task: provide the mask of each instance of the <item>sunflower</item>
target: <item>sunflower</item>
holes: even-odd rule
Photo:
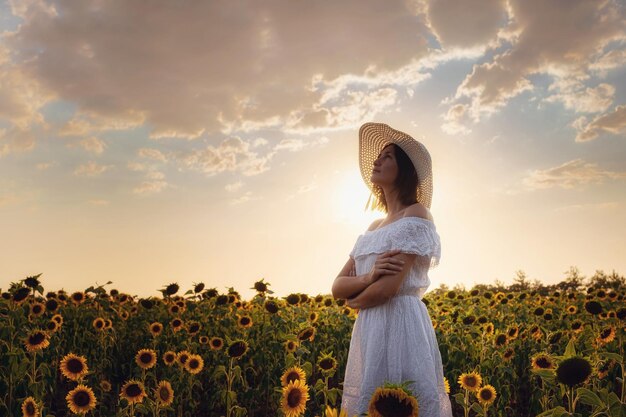
[[[176,332],[180,331],[183,327],[183,321],[179,318],[175,318],[171,320],[170,324],[173,331]]]
[[[19,305],[23,303],[29,296],[31,292],[32,291],[28,288],[26,287],[22,287],[18,289],[12,294],[13,300],[14,302]]]
[[[347,416],[347,412],[345,409],[341,409],[340,413],[336,408],[333,408],[328,405],[327,404],[324,416],[327,417],[349,417]]]
[[[498,333],[495,338],[494,341],[495,346],[502,346],[506,344],[508,340],[507,335],[503,333]]]
[[[143,383],[140,381],[132,379],[128,381],[122,386],[120,396],[123,399],[127,400],[129,404],[141,403],[146,395]]]
[[[67,394],[66,399],[68,407],[74,414],[84,414],[94,409],[97,401],[95,396],[91,388],[86,386],[82,384],[79,384],[72,390]]]
[[[105,319],[105,324],[104,329],[107,330],[112,328],[112,320],[110,319]]]
[[[159,322],[154,322],[149,325],[149,330],[153,337],[154,335],[155,337],[161,334],[163,330],[163,325]]]
[[[178,305],[174,304],[168,308],[169,313],[173,315],[181,313],[180,312],[180,308]]]
[[[138,351],[135,357],[135,362],[143,369],[149,369],[155,366],[157,361],[157,355],[155,351],[151,349],[142,349]]]
[[[69,353],[63,357],[60,362],[60,370],[63,376],[73,381],[80,381],[84,376],[88,374],[88,368],[86,358],[83,356],[77,355],[73,353]]]
[[[64,321],[63,318],[64,317],[60,314],[54,314],[51,319],[55,321],[60,325],[62,325]]]
[[[481,387],[476,394],[478,401],[485,406],[492,404],[495,400],[496,396],[496,392],[495,388],[491,385],[488,384]]]
[[[169,381],[164,380],[160,382],[154,390],[155,396],[158,403],[162,406],[167,406],[171,405],[174,399],[174,392],[171,385]]]
[[[588,379],[592,372],[592,367],[590,362],[585,357],[573,356],[561,361],[556,368],[556,378],[558,382],[566,385],[572,387],[578,384],[583,383]]]
[[[203,336],[199,336],[198,340],[199,344],[203,345],[207,345],[209,342],[209,340],[208,336],[202,335]]]
[[[494,332],[494,324],[490,322],[483,325],[483,329],[484,333],[489,334],[493,334]]]
[[[264,307],[266,311],[267,311],[271,314],[275,314],[278,312],[279,308],[276,302],[272,300],[269,300],[264,303]]]
[[[284,343],[285,349],[286,351],[290,353],[291,353],[295,352],[298,347],[298,342],[292,340],[288,340]]]
[[[252,326],[253,322],[250,316],[245,315],[238,318],[238,326],[242,328],[248,328]]]
[[[222,339],[219,337],[212,337],[209,342],[210,346],[212,350],[219,350],[223,347],[224,343]]]
[[[39,302],[34,302],[30,307],[30,314],[36,317],[37,317],[43,314],[45,310],[45,305]]]
[[[23,417],[41,417],[41,410],[39,405],[32,396],[28,396],[23,402],[21,408]]]
[[[309,321],[312,323],[318,322],[317,321],[319,317],[319,314],[316,312],[314,311],[309,314]]]
[[[103,392],[110,392],[112,388],[110,381],[104,379],[100,381],[100,386]]]
[[[187,350],[182,350],[184,351],[179,351],[177,355],[177,361],[179,364],[180,365],[184,367],[185,364],[191,355]]]
[[[46,324],[46,331],[48,331],[50,333],[54,333],[60,329],[60,324],[53,320],[49,320]]]
[[[243,340],[236,340],[229,345],[227,351],[228,356],[232,358],[236,358],[236,359],[240,358],[247,352],[248,348],[248,344]]]
[[[445,391],[448,395],[450,392],[450,387],[448,379],[444,376],[444,383]]]
[[[306,403],[309,399],[308,388],[307,384],[302,384],[300,380],[291,381],[286,387],[283,387],[282,392],[281,410],[282,410],[286,417],[296,417],[304,413],[306,407]]]
[[[467,390],[476,392],[480,387],[482,383],[482,377],[477,373],[471,372],[469,373],[462,373],[458,379],[458,382],[462,388]]]
[[[509,361],[513,356],[514,355],[514,351],[513,349],[509,347],[503,352],[502,357],[505,361]]]
[[[171,351],[167,351],[163,354],[162,358],[165,365],[170,366],[175,363],[177,359],[177,355],[175,352]]]
[[[83,292],[79,291],[78,291],[71,294],[70,298],[73,303],[77,305],[82,304],[85,300],[85,295]]]
[[[127,320],[129,318],[130,314],[126,310],[123,310],[119,311],[119,317],[123,320]]]
[[[204,362],[201,356],[196,354],[191,354],[187,360],[184,365],[184,368],[191,374],[197,374],[202,371],[204,364]]]
[[[612,326],[608,326],[601,330],[597,338],[596,339],[597,342],[601,345],[607,344],[614,340],[616,335],[616,331],[614,327]]]
[[[194,335],[198,333],[201,330],[201,326],[202,327],[200,323],[196,321],[192,321],[187,323],[187,331],[189,335]]]
[[[302,341],[306,340],[313,341],[315,337],[316,332],[316,328],[314,327],[309,327],[302,329],[298,334],[298,339]]]
[[[571,330],[575,333],[579,333],[583,331],[584,327],[584,323],[580,320],[576,320],[572,322],[570,326]]]
[[[574,314],[578,311],[577,307],[573,305],[569,305],[567,308],[567,313],[570,314]]]
[[[554,369],[554,360],[550,355],[546,353],[541,352],[534,355],[531,359],[531,363],[532,369],[538,370],[543,369]]]
[[[517,326],[513,326],[509,328],[507,332],[507,339],[512,340],[517,338],[518,337],[519,329]]]
[[[323,353],[319,357],[317,363],[318,368],[319,368],[324,376],[332,376],[337,368],[337,361],[331,354],[327,354]]]
[[[417,417],[419,408],[416,398],[408,393],[400,387],[396,386],[391,386],[387,387],[378,387],[373,394],[369,403],[368,414],[371,417],[393,417],[398,416]]]
[[[306,374],[304,370],[298,366],[295,365],[285,371],[281,377],[281,386],[286,387],[290,383],[296,380],[300,380],[302,384],[306,384]]]
[[[105,321],[103,318],[99,317],[95,319],[94,319],[92,323],[92,326],[97,330],[104,330],[105,326]]]
[[[36,351],[41,350],[49,346],[49,337],[48,333],[41,330],[34,330],[24,339],[24,343],[26,347],[27,351],[32,352]]]

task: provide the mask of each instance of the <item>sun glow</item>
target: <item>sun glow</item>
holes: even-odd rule
[[[339,223],[355,225],[365,229],[374,220],[385,216],[379,211],[365,211],[364,208],[370,194],[369,190],[364,183],[358,170],[339,171],[337,175],[338,179],[333,190],[332,200],[334,214],[333,221]]]

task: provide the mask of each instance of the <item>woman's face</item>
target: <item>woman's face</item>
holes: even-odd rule
[[[394,144],[389,144],[383,149],[374,162],[374,166],[371,174],[371,178],[372,183],[382,186],[387,185],[392,185],[394,182],[398,173],[398,167],[394,150]]]

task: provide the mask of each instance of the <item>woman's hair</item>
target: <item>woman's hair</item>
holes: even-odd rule
[[[411,160],[400,146],[392,143],[398,167],[398,174],[394,182],[394,186],[399,190],[399,200],[404,205],[411,205],[417,203],[417,193],[418,177],[414,166]],[[372,193],[375,197],[375,201],[370,204],[368,199],[368,204],[371,210],[381,210],[387,214],[387,203],[382,188],[376,184],[373,184],[373,191]]]

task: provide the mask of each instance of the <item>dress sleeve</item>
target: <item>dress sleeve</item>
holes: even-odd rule
[[[419,221],[407,221],[399,227],[395,228],[390,235],[391,245],[391,249],[400,249],[402,253],[418,254],[418,262],[428,264],[429,268],[433,268],[438,265],[441,255],[441,248],[440,239],[434,225],[428,222]]]

